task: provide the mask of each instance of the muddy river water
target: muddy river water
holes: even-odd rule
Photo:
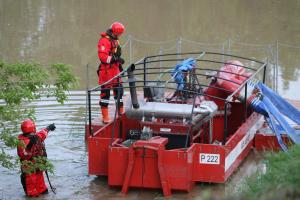
[[[300,99],[299,87],[300,51],[300,0],[263,0],[227,0],[223,1],[211,0],[167,0],[163,1],[131,0],[101,1],[97,0],[78,1],[74,0],[26,0],[20,1],[0,0],[0,58],[8,62],[38,62],[46,66],[58,62],[72,65],[74,73],[80,78],[80,87],[69,94],[69,101],[64,105],[60,105],[52,99],[42,99],[33,103],[36,107],[37,127],[41,128],[51,123],[56,123],[58,129],[50,135],[46,142],[49,157],[55,167],[55,174],[50,176],[53,184],[57,189],[57,194],[50,193],[38,199],[159,199],[163,198],[161,190],[130,190],[128,196],[122,196],[119,188],[108,188],[106,179],[87,175],[87,153],[84,138],[85,108],[85,65],[89,63],[91,67],[89,82],[91,86],[96,84],[96,77],[95,72],[98,61],[96,48],[100,32],[106,30],[113,21],[120,20],[126,27],[126,32],[121,39],[125,59],[127,63],[149,54],[156,54],[160,52],[177,52],[180,44],[180,51],[210,51],[227,52],[262,59],[268,57],[271,62],[278,64],[277,74],[278,78],[277,87],[280,94],[287,98],[296,100]],[[255,172],[258,168],[263,167],[260,153],[252,152],[248,158],[226,184],[197,184],[193,191],[189,193],[176,192],[170,199],[199,199],[206,189],[210,189],[213,196],[217,198],[231,192],[245,177]],[[25,199],[17,170],[8,170],[0,167],[0,199]],[[98,97],[93,96],[93,104],[97,105]],[[269,68],[270,78],[275,70]],[[9,151],[14,154],[16,150]]]
[[[46,126],[50,123],[55,123],[57,128],[46,140],[46,146],[49,158],[55,166],[55,174],[50,176],[53,185],[57,188],[56,195],[51,192],[47,195],[39,197],[39,199],[163,199],[162,190],[130,189],[128,195],[125,196],[120,193],[121,188],[109,188],[105,177],[98,178],[97,176],[88,176],[88,172],[86,144],[84,139],[85,107],[85,100],[86,98],[85,91],[72,91],[69,95],[69,101],[64,105],[58,104],[54,99],[44,98],[38,101],[32,103],[36,107],[37,127],[41,128]],[[249,157],[242,165],[240,169],[231,177],[229,182],[225,184],[197,184],[192,192],[188,193],[182,192],[175,192],[170,199],[192,199],[201,197],[204,191],[209,189],[214,197],[224,196],[227,191],[231,193],[244,178],[250,175],[263,166],[261,161],[262,155],[257,152],[252,152]],[[0,168],[0,199],[22,199],[26,198],[23,191],[19,178],[18,170],[9,170]],[[97,104],[98,100],[98,96],[92,96],[92,104]],[[10,154],[14,154],[17,150],[10,150]],[[99,115],[94,109],[93,116]]]

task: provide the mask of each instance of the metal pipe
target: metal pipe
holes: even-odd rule
[[[162,68],[161,56],[159,56],[159,67],[160,73]],[[163,50],[161,46],[160,47],[159,55],[162,55],[163,54]]]
[[[144,73],[144,86],[146,86],[146,62],[147,58],[148,57],[144,58],[144,69],[143,67]],[[128,76],[129,76],[129,75],[128,74]]]
[[[176,44],[177,48],[177,53],[176,51],[177,55],[177,58],[180,59],[181,59],[181,46],[182,40],[180,36],[177,42],[177,46]]]
[[[129,62],[132,63],[132,37],[133,36],[129,35]]]
[[[119,115],[119,111],[120,99],[121,92],[119,91],[123,88],[122,87],[118,87],[117,92],[117,100],[115,104],[116,110],[114,114],[113,129],[112,127],[111,139],[110,146],[112,146],[113,140],[115,136],[116,127],[117,119],[117,115]],[[118,79],[118,86],[120,86],[120,83]],[[121,119],[120,121],[119,128],[121,125]],[[120,131],[118,135],[120,136]]]
[[[226,61],[225,60],[224,54],[225,52],[225,44],[223,42],[222,47],[222,49],[221,50],[223,55],[222,56],[222,62]]]
[[[225,146],[227,136],[228,134],[228,125],[227,127],[228,123],[227,125],[228,120],[227,115],[228,103],[226,100],[224,108],[224,134],[223,143]]]
[[[209,144],[213,143],[212,142],[213,136],[213,117],[209,119]]]
[[[89,83],[89,64],[87,64],[86,67],[86,105],[85,120],[85,125],[87,125],[87,120],[88,116],[87,118],[88,112],[87,114],[88,110],[88,97]]]
[[[244,122],[246,122],[247,118],[247,111],[248,113],[247,108],[247,87],[248,89],[247,84],[245,84],[245,97],[244,102],[245,116]]]
[[[192,125],[191,127],[192,120],[190,122],[189,129],[186,136],[185,147],[187,147],[188,143],[188,139],[191,138],[190,133],[191,135],[191,131]],[[193,117],[194,111],[195,106],[196,98],[197,95],[194,95],[193,104],[192,109],[190,115],[191,120]],[[190,142],[191,144],[191,139]]]
[[[207,52],[206,50],[205,54],[208,55],[218,55],[222,56],[222,55],[234,58],[237,58],[249,61],[253,61],[261,64],[263,64],[265,63],[258,60],[248,58],[240,56],[238,56],[230,54],[223,53]],[[148,56],[145,58],[149,59],[147,58],[153,58],[161,56],[173,56],[178,54],[176,53],[171,53],[173,54],[169,53],[171,54],[157,55]],[[199,52],[188,52],[184,53],[180,53],[180,55],[192,55],[199,54]],[[200,53],[202,53],[201,51]]]
[[[265,85],[266,73],[266,68],[268,65],[268,59],[267,62],[265,66],[264,65],[263,76],[263,82]]]
[[[140,105],[141,105],[139,109],[128,109],[126,110],[126,114],[127,118],[139,118],[148,117],[163,118],[167,118],[193,120],[193,116],[190,114],[192,113],[196,115],[199,114],[204,114],[204,116],[208,112],[212,115],[214,115],[217,110],[217,105],[212,101],[202,101],[198,108],[190,104],[165,103],[163,102],[145,102],[143,99],[140,103]],[[196,123],[196,121],[192,121],[191,123]],[[197,120],[197,117],[195,117],[195,120]]]
[[[231,40],[232,39],[228,38],[228,50],[227,51],[229,55],[231,52]]]
[[[171,58],[169,59],[164,59],[154,60],[148,61],[144,64],[152,63],[165,62],[169,61],[168,62],[178,61],[182,61],[185,59],[181,58],[175,58],[171,59]],[[202,59],[194,59],[197,61],[212,63],[221,64],[226,64],[226,62],[218,61],[214,60]],[[251,71],[256,71],[256,69],[255,68],[239,65],[233,64],[231,65],[242,67],[246,69],[253,70]],[[256,62],[260,64],[262,63],[258,62]],[[155,58],[157,57],[153,57],[151,58]],[[165,55],[160,55],[163,56]],[[150,57],[145,57],[148,58]]]
[[[138,102],[136,88],[135,83],[134,76],[133,72],[135,68],[135,66],[133,63],[127,70],[129,86],[130,90],[131,100],[133,108],[137,109],[139,108],[139,104]]]
[[[274,76],[275,82],[275,91],[278,92],[278,75],[279,59],[279,44],[277,39],[276,41],[276,58],[275,63],[276,61],[275,68],[275,72]]]
[[[91,92],[92,91],[88,90],[88,105],[89,119],[89,132],[91,136],[93,136],[92,129],[91,123],[92,124],[91,120],[92,122],[91,117]]]
[[[192,94],[202,95],[205,96],[210,97],[215,99],[219,99],[220,100],[225,101],[226,99],[219,97],[211,95],[206,94],[202,92],[197,92],[189,90],[180,90],[183,92],[188,92]],[[165,89],[176,90],[176,88],[169,87],[159,86],[155,86],[155,88],[161,88]],[[130,90],[130,86],[123,86],[124,90],[125,89],[129,88]],[[135,86],[135,88],[143,88],[143,86]],[[215,87],[205,86],[206,87],[220,89],[216,87]],[[226,90],[225,90],[219,89],[223,91],[228,91]],[[116,90],[119,87],[115,87]],[[141,82],[139,81],[134,81],[137,82]]]

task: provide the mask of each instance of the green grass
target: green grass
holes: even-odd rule
[[[266,172],[258,172],[254,177],[248,178],[240,188],[239,193],[233,199],[251,199],[260,200],[287,199],[285,200],[294,199],[300,199],[300,146],[295,145],[290,148],[288,152],[271,153],[267,153],[265,162],[266,164]]]

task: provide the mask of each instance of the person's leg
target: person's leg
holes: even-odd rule
[[[101,90],[100,99],[99,103],[101,108],[102,117],[103,123],[109,123],[110,121],[108,108],[110,95],[110,88],[104,87],[102,85]]]
[[[118,84],[113,87],[114,98],[116,103],[118,103],[119,114],[123,114],[124,113],[123,98],[122,99],[124,91],[123,86],[121,83]],[[118,100],[119,98],[119,102],[117,102]]]
[[[44,180],[43,171],[40,171],[36,173],[37,187],[37,189],[36,187],[38,193],[41,194],[47,193],[48,191],[47,187]]]
[[[32,174],[27,174],[25,175],[26,195],[28,196],[35,197],[39,195],[39,194],[36,188],[37,184],[36,173],[30,173]]]
[[[26,174],[25,173],[21,173],[20,177],[22,186],[23,186],[24,191],[27,196],[26,182]]]

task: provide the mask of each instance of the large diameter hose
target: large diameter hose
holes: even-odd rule
[[[139,104],[138,102],[136,89],[135,80],[133,72],[135,69],[135,65],[133,64],[127,69],[128,79],[130,90],[131,100],[133,108],[137,109],[139,108]]]

